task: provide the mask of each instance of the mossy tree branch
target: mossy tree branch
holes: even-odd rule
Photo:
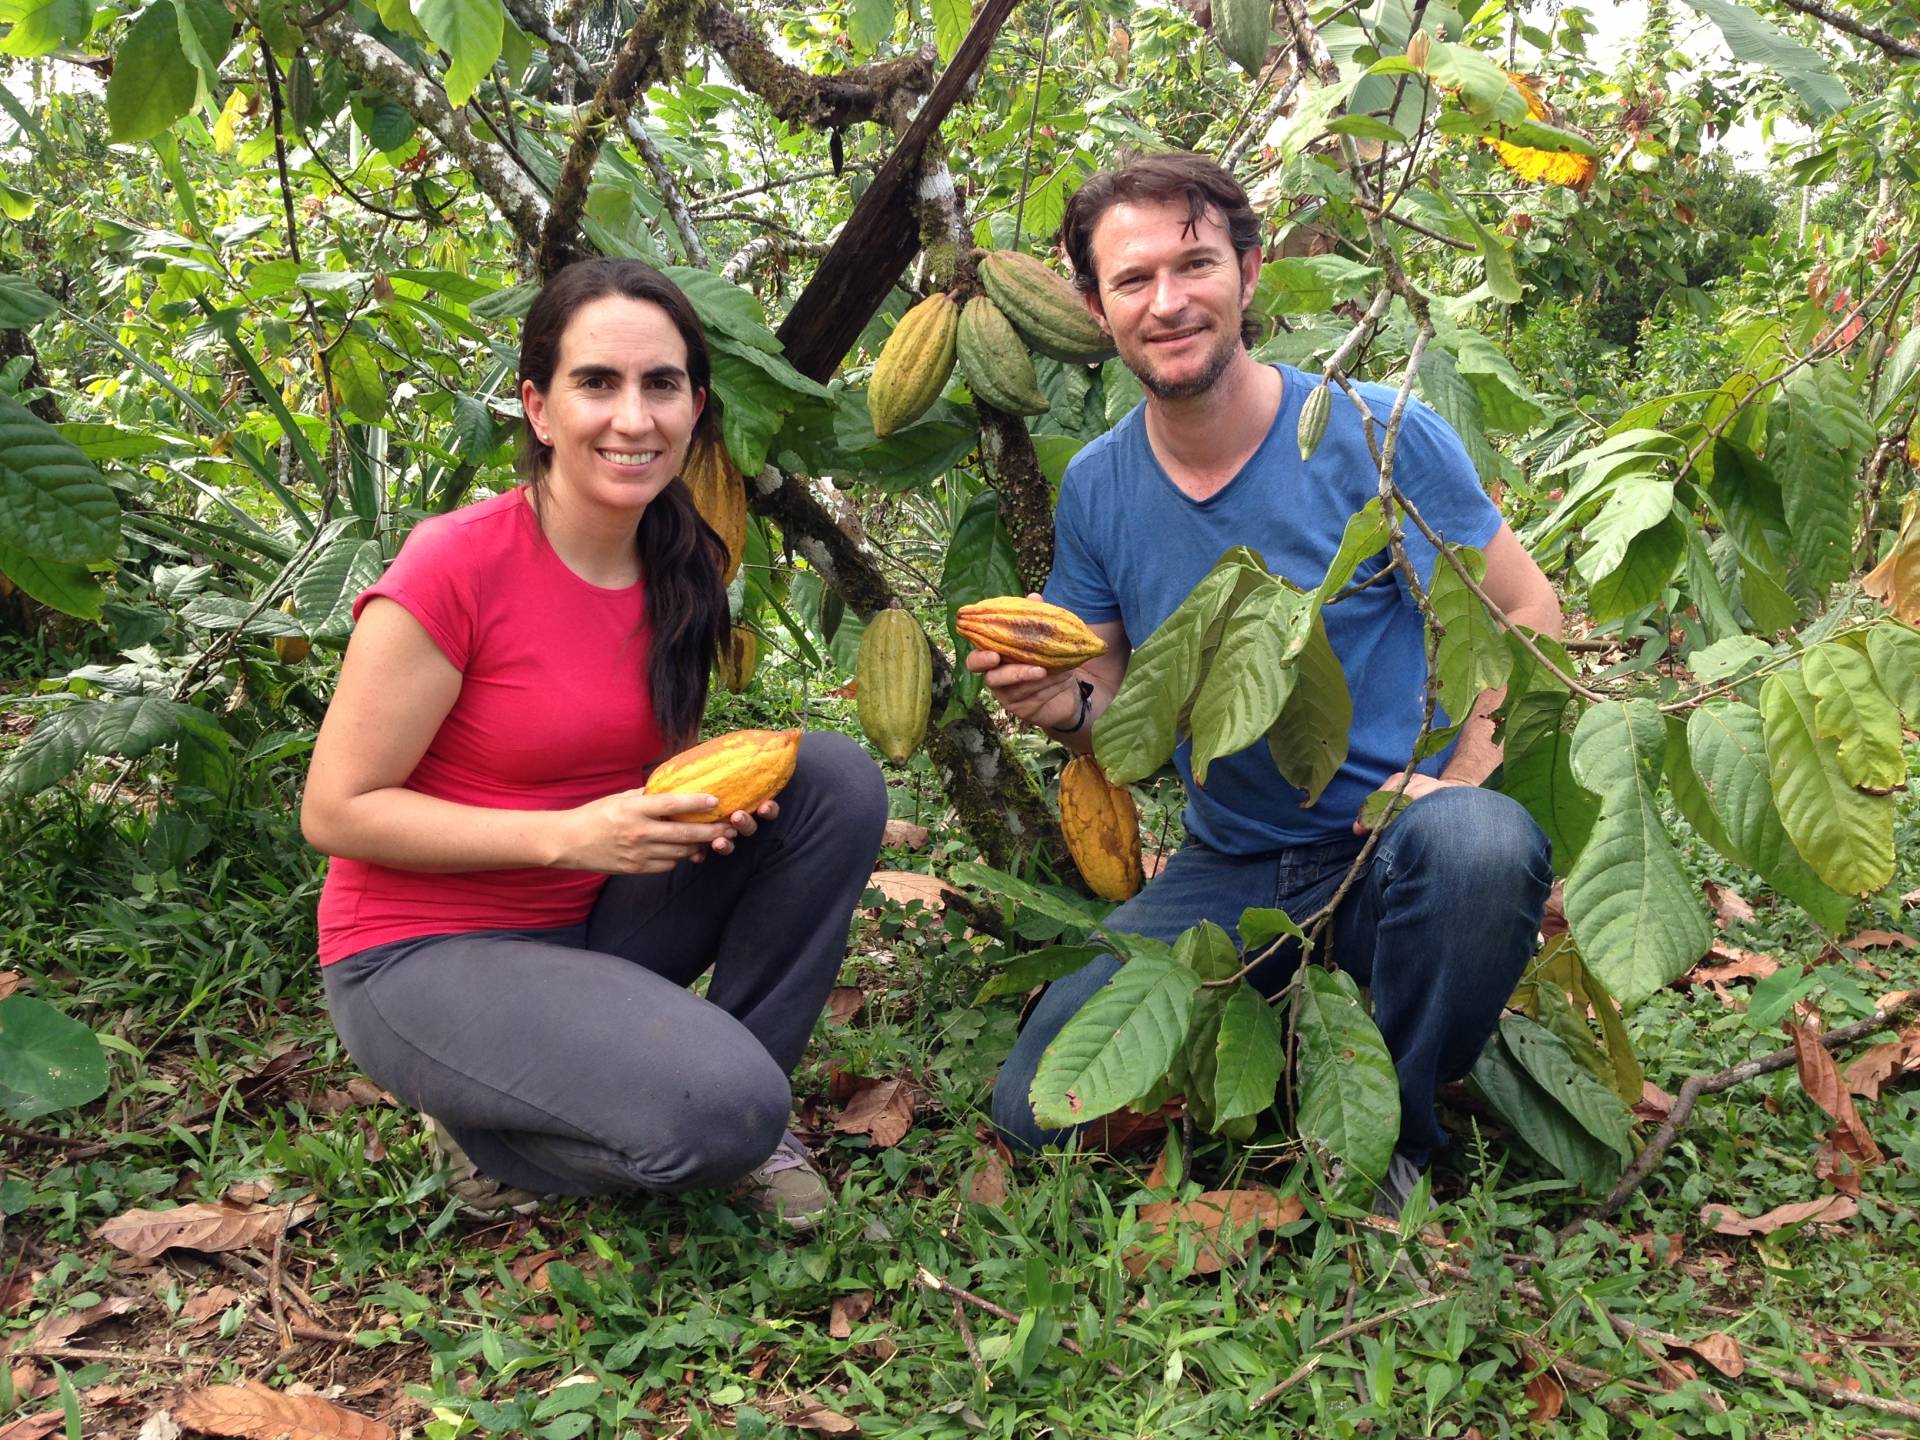
[[[934,54],[929,50],[828,75],[818,75],[783,61],[738,12],[723,3],[710,3],[698,15],[699,34],[720,56],[738,82],[761,99],[780,120],[814,129],[835,129],[883,117],[893,97],[905,90],[923,94],[933,82]]]

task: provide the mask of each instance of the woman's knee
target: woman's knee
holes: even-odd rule
[[[789,787],[800,797],[817,797],[827,802],[819,812],[851,836],[871,837],[876,850],[887,816],[886,782],[876,762],[861,745],[848,737],[834,732],[809,732],[802,740],[794,778]]]
[[[729,1066],[726,1073],[682,1088],[682,1094],[660,1097],[666,1109],[658,1124],[659,1137],[646,1153],[634,1156],[636,1179],[648,1189],[677,1191],[728,1185],[742,1178],[771,1154],[789,1123],[792,1102],[788,1079],[770,1057],[761,1055],[757,1064],[746,1060]]]

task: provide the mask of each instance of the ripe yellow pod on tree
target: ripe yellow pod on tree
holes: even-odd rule
[[[746,626],[734,625],[731,630],[728,641],[715,666],[727,691],[738,694],[745,691],[752,679],[757,666],[759,638],[755,632]]]
[[[1077,756],[1062,771],[1059,798],[1062,832],[1075,864],[1091,890],[1102,898],[1119,903],[1134,896],[1144,883],[1137,810],[1129,790],[1111,783],[1092,756]]]
[[[276,658],[283,664],[292,665],[304,661],[311,652],[311,643],[305,636],[275,636],[272,643]],[[297,608],[293,595],[288,595],[279,606],[280,611],[290,617],[297,616]]]
[[[723,584],[730,584],[740,568],[744,553],[748,512],[744,480],[720,437],[704,436],[693,441],[680,475],[692,494],[696,506],[705,522],[718,533],[727,549],[727,560],[722,576]]]
[[[918,419],[942,393],[954,366],[960,309],[951,296],[941,291],[907,310],[882,348],[869,383],[868,404],[875,432],[881,439]]]
[[[878,750],[895,764],[905,764],[924,738],[932,705],[931,658],[926,639],[918,624],[905,611],[892,609],[876,613],[863,632],[857,663],[857,709],[863,731]]]

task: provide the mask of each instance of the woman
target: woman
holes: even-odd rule
[[[885,819],[884,783],[864,750],[837,734],[806,735],[794,779],[778,800],[715,824],[683,821],[713,797],[641,793],[647,771],[696,738],[715,649],[729,633],[722,546],[677,478],[692,439],[713,422],[706,341],[690,304],[664,276],[638,261],[594,260],[567,267],[544,288],[525,320],[520,360],[524,487],[417,525],[386,575],[357,599],[355,631],[316,746],[301,817],[307,840],[333,858],[319,908],[326,1002],[345,1045],[369,1075],[430,1116],[460,1202],[481,1214],[530,1213],[540,1194],[685,1189],[739,1183],[746,1204],[808,1229],[831,1200],[825,1184],[788,1130],[789,1079],[838,972],[851,911],[869,874]],[[685,988],[711,967],[706,999]]]

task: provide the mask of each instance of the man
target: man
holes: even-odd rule
[[[1064,241],[1088,309],[1148,393],[1145,403],[1075,457],[1064,479],[1056,516],[1056,558],[1044,597],[1077,613],[1108,646],[1101,658],[1058,676],[978,650],[968,656],[1008,713],[1088,752],[1094,723],[1122,684],[1129,657],[1231,546],[1250,545],[1273,571],[1308,589],[1321,582],[1349,517],[1377,493],[1378,479],[1356,407],[1337,397],[1325,435],[1310,461],[1301,463],[1295,438],[1301,406],[1319,377],[1252,360],[1242,330],[1260,271],[1259,225],[1238,182],[1206,158],[1179,153],[1148,156],[1088,179],[1067,208]],[[1390,1172],[1376,1180],[1377,1208],[1396,1215],[1431,1155],[1447,1142],[1433,1112],[1435,1087],[1470,1070],[1532,951],[1552,875],[1546,838],[1514,800],[1477,787],[1500,762],[1490,717],[1500,695],[1481,695],[1452,747],[1419,767],[1407,786],[1411,803],[1391,825],[1334,919],[1331,956],[1370,992],[1401,1083],[1402,1129]],[[1278,772],[1263,743],[1213,764],[1205,790],[1192,784],[1190,741],[1175,756],[1188,791],[1187,844],[1108,924],[1165,941],[1205,919],[1234,932],[1244,907],[1277,906],[1302,919],[1327,902],[1363,843],[1360,804],[1407,766],[1422,718],[1426,633],[1403,576],[1392,581],[1358,588],[1325,609],[1327,630],[1355,698],[1348,760],[1311,809]],[[1446,541],[1483,548],[1486,592],[1516,623],[1557,635],[1561,614],[1551,586],[1488,500],[1455,432],[1417,401],[1405,413],[1394,470],[1397,484]],[[1028,1091],[1046,1045],[1119,966],[1105,956],[1045,992],[995,1082],[993,1119],[1010,1141],[1032,1147],[1063,1137],[1035,1122]],[[1405,548],[1424,583],[1431,580],[1437,554],[1409,525]],[[1267,965],[1252,978],[1270,994],[1289,976],[1298,954]],[[1391,389],[1361,386],[1381,422],[1391,406]],[[1363,565],[1357,583],[1386,566],[1385,552]]]

